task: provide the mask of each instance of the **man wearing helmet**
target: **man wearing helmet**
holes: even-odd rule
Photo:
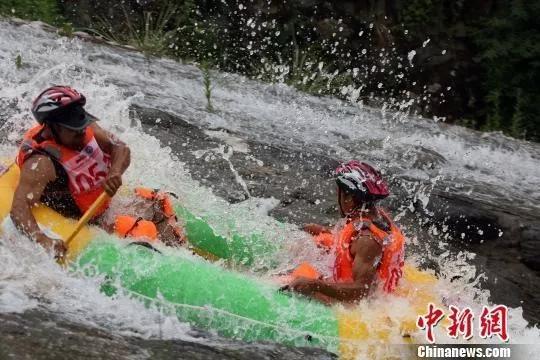
[[[41,231],[31,211],[38,202],[44,203],[65,216],[77,218],[86,212],[104,190],[112,198],[122,184],[122,176],[130,164],[130,148],[96,123],[97,119],[85,111],[86,98],[74,89],[66,86],[53,86],[42,92],[33,102],[32,112],[39,125],[32,128],[25,134],[16,159],[17,164],[21,170],[20,180],[14,195],[11,217],[16,227],[48,250],[53,250],[57,257],[64,256],[66,249],[62,241],[48,236]],[[119,216],[121,225],[127,227],[122,235],[127,236],[139,229],[139,234],[146,235],[157,232],[154,227],[145,232],[140,229],[152,222],[141,219],[133,220],[128,216]],[[158,201],[171,207],[165,195],[156,192],[147,194],[143,198],[154,204]],[[96,217],[103,214],[110,204],[110,200],[97,211]],[[172,217],[163,215],[160,219],[160,224]],[[155,217],[153,212],[151,218]]]
[[[388,187],[380,173],[368,164],[354,160],[340,165],[335,172],[339,207],[343,218],[332,230],[317,224],[308,224],[303,229],[313,235],[317,245],[333,252],[335,256],[332,279],[323,279],[311,265],[305,263],[295,270],[298,275],[291,283],[281,289],[300,293],[326,303],[341,302],[353,302],[362,298],[379,286],[384,291],[389,293],[394,291],[402,274],[404,254],[404,235],[385,212],[376,203],[389,195]]]

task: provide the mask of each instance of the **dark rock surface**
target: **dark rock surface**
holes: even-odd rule
[[[329,174],[338,162],[332,157],[293,148],[278,147],[220,129],[201,129],[181,118],[155,109],[132,107],[132,116],[140,120],[145,130],[173,149],[194,178],[231,203],[245,200],[248,196],[273,197],[279,200],[279,205],[269,213],[277,219],[300,225],[309,222],[332,224],[339,216],[335,198],[334,184]],[[473,262],[489,277],[484,286],[491,290],[492,301],[513,306],[523,306],[525,318],[534,323],[540,322],[540,293],[534,284],[540,283],[539,261],[540,217],[537,210],[518,206],[502,194],[494,201],[482,194],[497,192],[487,184],[475,183],[464,183],[461,187],[470,187],[470,195],[465,196],[462,191],[453,191],[455,184],[440,182],[433,186],[427,206],[422,206],[421,201],[399,187],[403,183],[420,180],[398,175],[391,178],[394,195],[386,204],[392,212],[402,211],[405,204],[414,204],[414,211],[406,211],[400,222],[410,228],[415,228],[414,232],[420,239],[435,242],[427,230],[432,224],[442,229],[445,225],[451,247],[457,251],[464,248],[473,251],[478,255]],[[412,150],[411,162],[418,168],[433,168],[445,163],[445,159],[433,151],[419,147]],[[226,138],[232,138],[243,141],[249,148],[249,152],[235,151],[233,145],[228,144]],[[239,182],[237,176],[245,183],[245,187]]]
[[[520,247],[522,256],[522,261],[528,266],[536,270],[540,271],[540,224],[536,223],[530,223],[522,226]]]
[[[190,335],[196,339],[192,341],[178,340],[149,340],[132,336],[116,336],[104,330],[83,325],[71,323],[57,318],[51,318],[51,314],[34,310],[19,314],[0,314],[0,359],[30,359],[34,360],[43,359],[98,359],[102,360],[131,359],[135,360],[144,359],[244,359],[248,360],[255,359],[335,359],[335,356],[319,349],[303,348],[289,348],[281,345],[257,343],[249,344],[223,340],[209,341],[209,334],[200,333],[200,342],[196,341],[197,333]]]

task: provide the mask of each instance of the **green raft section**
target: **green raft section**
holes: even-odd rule
[[[278,248],[276,243],[268,240],[261,234],[254,233],[248,236],[241,235],[237,230],[237,226],[232,219],[224,222],[229,230],[227,237],[216,234],[212,228],[204,218],[196,216],[185,208],[176,204],[175,209],[176,213],[181,220],[190,245],[207,253],[216,258],[221,259],[229,260],[233,263],[248,266],[253,264],[256,259],[264,260],[265,263],[270,265]]]
[[[106,275],[107,282],[104,288],[106,293],[113,293],[118,286],[145,302],[147,306],[156,306],[166,312],[174,312],[180,320],[189,322],[198,328],[216,331],[222,336],[250,341],[272,341],[295,346],[318,346],[335,352],[339,344],[338,322],[331,308],[295,296],[291,296],[278,292],[276,286],[242,274],[225,270],[221,267],[199,258],[191,256],[187,251],[172,251],[168,255],[139,245],[126,245],[112,239],[95,239],[82,253],[74,267],[90,275],[97,273]]]

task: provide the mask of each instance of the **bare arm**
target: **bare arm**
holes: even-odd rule
[[[32,208],[38,204],[47,184],[55,180],[57,176],[56,171],[52,162],[48,157],[40,155],[35,155],[26,161],[21,168],[20,180],[14,195],[12,207],[10,214],[13,222],[17,229],[37,242],[47,249],[54,248],[56,255],[61,257],[65,252],[65,248],[62,243],[48,237],[41,231],[32,213]]]
[[[113,196],[122,184],[122,176],[129,166],[131,161],[130,150],[128,146],[113,135],[100,127],[94,122],[91,126],[94,132],[94,135],[98,144],[102,150],[111,156],[111,167],[108,176],[103,185],[106,192],[111,196]]]
[[[320,296],[342,302],[351,302],[356,301],[367,295],[373,282],[376,272],[378,263],[382,254],[382,249],[378,242],[369,235],[363,235],[356,238],[351,244],[351,254],[354,258],[353,263],[353,282],[347,283],[340,283],[321,280],[312,280],[301,278],[292,283],[290,287],[294,290],[305,295],[320,298]]]
[[[309,223],[311,224],[306,224],[303,226],[303,230],[315,236],[320,234],[321,233],[330,233],[331,229],[322,225],[313,223]]]

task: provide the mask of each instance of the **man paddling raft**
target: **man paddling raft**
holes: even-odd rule
[[[353,160],[340,165],[334,172],[337,185],[338,204],[343,217],[332,229],[316,224],[306,224],[303,229],[312,235],[319,246],[334,254],[333,277],[324,279],[310,263],[303,263],[292,272],[294,280],[290,284],[283,287],[283,291],[293,291],[329,304],[337,302],[356,302],[377,288],[389,293],[394,291],[402,275],[402,269],[404,262],[404,235],[384,210],[377,206],[378,201],[390,195],[388,186],[379,172],[366,163]]]
[[[52,238],[41,231],[30,209],[39,203],[43,203],[67,217],[80,218],[105,191],[110,197],[114,196],[122,184],[122,176],[129,166],[131,158],[129,147],[115,136],[102,128],[96,123],[97,119],[84,110],[86,98],[76,90],[67,86],[51,86],[37,96],[32,105],[32,112],[38,124],[25,133],[15,162],[21,170],[19,183],[15,192],[10,216],[17,228],[48,250],[53,251],[56,257],[63,258],[67,250],[62,240]],[[110,207],[110,198],[97,211],[92,221],[110,232],[114,231],[121,236],[143,237],[149,240],[159,239],[170,245],[178,245],[184,241],[181,229],[178,225],[169,195],[160,191],[137,187],[134,198],[125,214],[114,216],[112,222],[106,220],[105,212]]]

